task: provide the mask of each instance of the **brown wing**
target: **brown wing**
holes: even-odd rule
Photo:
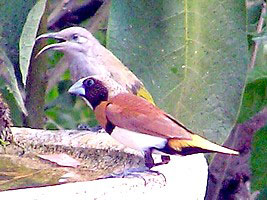
[[[121,128],[124,128],[133,131],[147,134],[165,138],[170,138],[191,139],[190,132],[186,129],[180,125],[180,123],[175,120],[166,113],[161,110],[153,105],[142,98],[129,93],[125,94],[120,94],[110,99],[110,104],[107,105],[106,110],[106,115],[108,120],[113,124]]]

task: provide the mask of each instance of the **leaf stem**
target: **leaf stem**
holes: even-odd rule
[[[261,33],[263,28],[264,21],[264,17],[266,14],[266,2],[263,2],[262,7],[261,14],[257,27],[257,33]],[[249,65],[250,70],[251,69],[254,68],[256,59],[257,52],[259,47],[260,41],[254,41],[253,49],[252,52],[251,61]]]

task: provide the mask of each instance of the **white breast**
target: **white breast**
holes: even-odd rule
[[[144,151],[152,147],[159,148],[159,149],[164,147],[166,145],[167,141],[166,139],[149,135],[145,134],[143,134],[132,131],[117,127],[116,126],[112,132],[111,136],[121,143],[128,147],[141,151]]]

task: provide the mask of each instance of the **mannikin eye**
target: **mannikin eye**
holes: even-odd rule
[[[87,79],[86,79],[83,84],[87,87],[92,87],[90,86],[94,85],[95,81],[91,78]]]

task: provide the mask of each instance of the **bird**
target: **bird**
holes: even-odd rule
[[[196,134],[176,119],[151,103],[145,99],[132,94],[125,90],[118,83],[108,76],[103,75],[101,76],[96,75],[83,78],[77,81],[68,91],[71,94],[81,96],[91,108],[92,108],[99,123],[105,131],[119,142],[128,147],[142,152],[145,160],[145,169],[141,170],[149,170],[153,167],[163,164],[167,164],[169,162],[168,157],[170,155],[180,155],[184,156],[199,153],[210,153],[214,152],[233,155],[238,155],[239,152],[216,144]],[[166,160],[162,159],[163,162],[155,163],[152,156],[153,153],[161,154]]]
[[[41,54],[49,50],[57,50],[63,52],[65,57],[67,60],[71,75],[73,81],[75,82],[81,78],[93,75],[98,75],[105,74],[110,76],[116,81],[130,92],[136,95],[144,98],[154,104],[154,101],[151,95],[146,89],[141,81],[115,56],[107,49],[102,45],[99,42],[91,33],[84,28],[80,27],[69,27],[58,32],[46,33],[41,35],[36,38],[36,41],[46,38],[51,38],[55,39],[59,41],[58,43],[48,45],[43,48],[39,52],[36,57]]]

